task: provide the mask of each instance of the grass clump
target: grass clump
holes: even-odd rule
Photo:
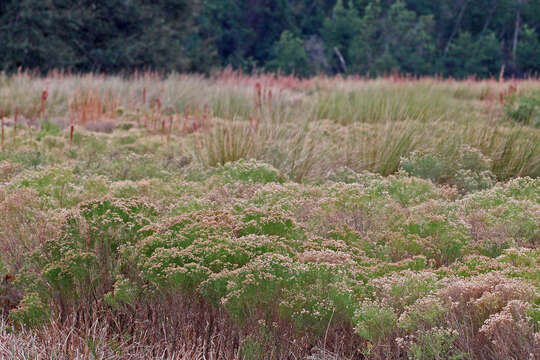
[[[519,123],[536,127],[540,127],[540,94],[536,92],[534,93],[527,93],[518,95],[514,94],[508,99],[505,105],[505,113],[508,118]]]

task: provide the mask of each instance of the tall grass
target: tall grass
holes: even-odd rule
[[[394,83],[386,81],[376,81],[363,83],[342,85],[327,91],[322,91],[313,96],[312,117],[316,119],[329,119],[344,124],[349,124],[359,122],[367,122],[371,123],[393,121],[404,121],[408,120],[425,122],[439,120],[451,120],[459,116],[468,116],[467,111],[468,103],[453,98],[449,92],[435,82],[405,83]]]
[[[161,131],[172,113],[176,122],[167,139],[182,146],[181,152],[188,153],[202,166],[213,166],[240,159],[254,158],[266,161],[298,180],[310,179],[344,164],[358,171],[367,170],[387,175],[397,171],[400,159],[413,151],[446,152],[449,157],[464,143],[479,149],[493,161],[493,172],[502,180],[518,176],[539,176],[539,129],[518,124],[506,118],[499,97],[504,98],[512,88],[519,94],[540,89],[540,82],[533,80],[502,82],[492,81],[457,81],[426,78],[417,80],[395,77],[372,80],[357,78],[335,78],[321,77],[305,80],[269,75],[247,76],[227,70],[212,77],[174,74],[165,76],[149,73],[135,75],[131,77],[91,75],[64,75],[57,73],[43,78],[24,73],[12,76],[0,75],[0,107],[8,116],[8,130],[16,109],[20,109],[20,126],[38,124],[41,94],[47,89],[46,116],[61,125],[74,124],[109,122],[101,126],[97,124],[85,124],[87,128],[112,130],[117,123],[134,121],[154,133]],[[210,126],[198,127],[206,110]],[[193,125],[187,134],[181,122],[185,120]],[[158,112],[154,105],[159,100],[161,108]],[[11,140],[6,135],[6,148]],[[191,119],[184,119],[188,112]]]

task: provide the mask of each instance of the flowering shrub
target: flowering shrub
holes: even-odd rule
[[[373,342],[381,340],[390,335],[394,330],[397,319],[397,315],[391,307],[376,301],[365,301],[360,303],[356,311],[355,310],[353,321],[355,325],[355,332],[363,338]]]
[[[354,290],[357,285],[346,266],[329,263],[313,263],[305,257],[304,261],[310,262],[297,267],[293,282],[283,290],[279,306],[281,313],[292,319],[298,329],[309,330],[321,335],[332,322],[348,322],[352,318],[353,310],[357,307],[358,296]],[[331,256],[325,256],[323,261],[332,261]]]
[[[247,235],[251,234],[262,235],[279,236],[286,239],[299,240],[304,237],[304,231],[291,216],[275,207],[264,209],[248,208],[243,210],[244,213],[241,220],[243,223],[239,231],[239,235]]]
[[[412,332],[423,329],[440,326],[445,323],[446,314],[448,310],[447,304],[442,303],[440,299],[433,295],[429,295],[418,299],[413,304],[406,306],[403,312],[398,319],[398,327],[408,332]]]
[[[25,287],[39,289],[42,299],[56,300],[62,309],[69,305],[90,304],[99,299],[112,288],[115,277],[123,272],[120,251],[123,246],[132,244],[141,239],[144,234],[143,227],[149,224],[150,218],[156,214],[155,210],[152,206],[137,200],[104,199],[81,204],[77,211],[67,212],[58,237],[47,240],[34,251],[31,260],[32,266],[36,268],[38,276],[26,283]],[[32,279],[32,273],[25,278]]]
[[[441,181],[449,172],[450,165],[439,155],[427,153],[413,152],[409,158],[402,158],[400,166],[409,175],[431,180],[435,182]]]
[[[24,187],[31,188],[37,191],[41,197],[48,200],[51,206],[68,207],[73,206],[82,200],[78,197],[81,191],[78,191],[75,181],[75,177],[71,169],[64,167],[52,167],[45,170],[35,171],[22,174],[18,180],[19,186]]]
[[[201,285],[202,293],[211,299],[218,300],[234,318],[241,320],[256,316],[257,312],[262,311],[271,312],[275,301],[279,296],[282,289],[294,281],[297,271],[293,265],[292,259],[281,255],[268,253],[258,257],[245,266],[237,270],[222,272],[212,276]]]
[[[461,324],[465,323],[476,331],[489,316],[500,311],[512,300],[520,300],[528,302],[532,301],[535,297],[535,291],[533,287],[525,282],[520,280],[508,278],[503,275],[496,272],[489,272],[491,273],[476,276],[469,279],[453,279],[449,278],[444,281],[448,284],[438,291],[438,296],[445,302],[450,305],[449,314],[451,323]]]
[[[435,274],[427,271],[415,272],[408,270],[400,272],[396,272],[381,278],[376,278],[369,281],[369,285],[373,287],[375,296],[378,299],[383,303],[401,312],[407,306],[412,304],[418,299],[431,293],[438,287],[437,282],[437,278]]]
[[[0,161],[0,183],[9,181],[14,175],[20,171],[20,166],[11,162],[5,160],[1,160],[3,161]]]
[[[449,264],[462,257],[464,247],[470,240],[470,235],[467,228],[457,213],[457,208],[452,204],[428,202],[415,208],[415,212],[411,215],[402,230],[403,235],[407,238],[418,238],[423,239],[423,246],[421,250],[426,257],[434,260],[438,264]]]
[[[467,193],[490,188],[496,184],[496,176],[490,171],[491,167],[491,160],[483,155],[479,150],[468,146],[462,146],[453,156],[431,153],[427,153],[413,152],[410,157],[401,159],[401,167],[407,174],[440,183],[448,183],[456,186],[463,193]]]
[[[519,300],[512,300],[498,313],[491,315],[484,323],[479,331],[483,335],[490,341],[490,346],[492,350],[493,358],[497,359],[520,358],[524,359],[537,357],[540,353],[538,332],[534,333],[535,329],[532,323],[532,318],[528,315],[529,303]]]
[[[209,172],[213,175],[217,175],[226,182],[231,182],[238,181],[254,183],[260,183],[264,184],[269,183],[283,183],[287,178],[279,172],[279,171],[270,165],[254,160],[241,160],[234,162],[229,162]]]
[[[44,304],[38,293],[29,293],[22,299],[19,305],[16,309],[12,310],[10,314],[11,319],[15,322],[29,327],[35,327],[44,323],[48,320],[49,316],[49,310],[46,304]]]
[[[468,193],[493,187],[496,183],[496,179],[494,174],[487,170],[480,172],[476,172],[469,169],[459,169],[455,175],[455,179],[457,187],[465,193]]]
[[[459,334],[456,330],[445,328],[435,328],[437,327],[426,330],[418,330],[415,334],[407,336],[405,339],[401,338],[395,339],[400,347],[406,349],[407,353],[409,359],[420,360],[426,360],[461,359],[466,358],[466,354],[455,347],[454,343]]]

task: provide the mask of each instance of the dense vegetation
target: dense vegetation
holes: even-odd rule
[[[0,107],[3,113],[0,163],[0,359],[143,359],[147,358],[296,359],[540,359],[540,307],[540,85],[537,81],[505,82],[462,82],[392,78],[366,81],[334,78],[248,77],[230,72],[210,79],[193,76],[171,76],[163,79],[150,74],[129,79],[91,76],[34,78],[26,74],[0,77]]]
[[[536,0],[329,0],[161,0],[157,1],[137,0],[5,0],[0,3],[0,70],[13,72],[19,69],[40,69],[43,73],[55,69],[67,69],[77,72],[111,72],[147,70],[210,72],[214,69],[228,66],[248,72],[255,70],[279,71],[304,76],[319,73],[333,74],[340,73],[374,76],[398,72],[419,75],[440,75],[461,78],[473,75],[480,77],[498,77],[504,63],[506,76],[536,75],[540,70],[540,3]]]

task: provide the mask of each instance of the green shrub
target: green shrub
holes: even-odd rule
[[[355,283],[347,266],[342,266],[329,263],[308,263],[297,267],[297,271],[294,280],[283,289],[279,302],[280,314],[293,321],[297,329],[317,334],[322,336],[330,323],[350,323],[356,303],[354,292]],[[326,254],[328,258],[319,261],[333,261],[331,257]]]
[[[410,176],[414,176],[430,180],[437,183],[447,183],[456,186],[462,193],[466,193],[491,188],[496,182],[496,177],[491,171],[491,160],[486,157],[477,149],[467,146],[462,147],[453,152],[443,153],[429,153],[413,152],[410,157],[401,159],[401,169]]]
[[[400,165],[405,172],[411,176],[415,176],[420,178],[427,179],[437,182],[441,181],[449,172],[450,165],[439,155],[428,153],[413,152],[409,158],[402,158]]]
[[[401,231],[404,237],[411,240],[424,239],[421,243],[423,247],[420,251],[429,259],[435,260],[437,264],[450,264],[463,256],[463,250],[470,240],[470,235],[467,228],[458,215],[457,209],[453,204],[437,203],[426,203],[416,208],[404,225]]]
[[[291,240],[302,240],[305,236],[304,229],[296,222],[294,218],[278,207],[275,206],[261,209],[255,208],[247,208],[242,210],[241,220],[243,223],[238,232],[240,236],[252,234],[259,235],[264,235],[277,236]]]
[[[48,119],[46,119],[40,122],[40,130],[38,134],[37,135],[37,140],[39,141],[41,140],[48,135],[56,136],[60,136],[61,132],[61,129],[59,125],[52,122]]]
[[[208,279],[209,275],[240,269],[263,254],[281,254],[287,256],[294,252],[285,240],[271,233],[274,227],[267,228],[261,227],[268,233],[260,232],[255,234],[242,231],[241,223],[229,213],[223,212],[202,211],[181,216],[170,220],[162,226],[154,227],[155,233],[137,244],[137,254],[139,254],[139,266],[145,279],[156,286],[160,290],[168,290],[181,289],[191,291],[195,290],[200,283]]]
[[[381,340],[390,335],[395,329],[397,320],[397,316],[392,308],[380,302],[372,301],[364,301],[358,305],[358,309],[354,313],[353,321],[355,328],[355,332],[362,338],[374,342]]]
[[[142,228],[150,223],[149,219],[157,214],[152,206],[137,200],[122,200],[111,198],[97,201],[92,201],[81,204],[78,210],[67,214],[57,238],[46,241],[36,250],[31,258],[31,262],[39,271],[38,287],[42,290],[41,296],[45,299],[51,299],[63,307],[67,305],[85,304],[90,305],[103,297],[105,293],[111,291],[116,277],[122,274],[124,265],[120,253],[122,247],[136,242],[147,234]],[[28,286],[36,287],[35,283]]]
[[[21,301],[18,307],[10,312],[11,319],[16,323],[30,327],[36,327],[45,323],[49,318],[49,310],[47,305],[45,304],[37,293],[28,293]]]
[[[504,109],[506,116],[510,119],[519,123],[536,127],[540,127],[540,94],[536,93],[525,93],[527,94],[515,95],[515,94],[508,98],[507,102],[505,104]]]
[[[292,260],[281,255],[268,253],[260,256],[241,268],[234,271],[224,272],[210,276],[207,281],[201,284],[201,292],[208,300],[220,302],[234,319],[240,321],[252,318],[261,311],[269,315],[275,309],[276,301],[279,297],[282,290],[294,282],[297,271]]]
[[[373,288],[375,297],[394,309],[400,312],[420,299],[432,293],[439,287],[436,275],[428,271],[422,271],[416,272],[408,270],[398,272],[394,272],[383,277],[371,279],[368,283]]]
[[[479,173],[471,170],[465,170],[461,169],[456,172],[455,177],[455,181],[458,188],[464,193],[468,193],[480,190],[488,189],[494,186],[496,182],[495,175],[490,171],[484,171]]]
[[[114,307],[118,307],[124,304],[133,304],[137,297],[140,292],[137,285],[132,282],[121,274],[117,275],[115,283],[113,285],[113,290],[112,290],[104,295],[104,300],[110,305]]]
[[[419,204],[425,202],[430,199],[435,199],[440,197],[437,193],[437,187],[430,182],[419,178],[401,176],[390,176],[385,179],[388,185],[386,186],[391,197],[397,201],[403,206],[410,206]]]
[[[443,304],[437,297],[430,295],[431,296],[424,297],[417,300],[411,305],[407,306],[402,314],[399,316],[398,327],[408,332],[413,332],[422,329],[441,326],[445,324],[445,316],[447,312],[446,304]]]
[[[407,352],[409,359],[420,360],[442,360],[451,359],[455,360],[467,358],[465,353],[457,349],[454,343],[460,334],[455,330],[444,328],[434,328],[427,330],[421,330],[416,333],[414,339],[411,341]]]
[[[282,183],[286,180],[286,177],[280,173],[277,169],[270,165],[256,160],[251,159],[249,160],[240,160],[233,162],[229,162],[210,171],[210,174],[219,176],[226,182],[232,182],[239,181],[251,183],[259,183],[263,184],[275,182]]]
[[[19,186],[23,187],[27,187],[37,190],[41,198],[48,200],[49,206],[70,207],[77,204],[82,200],[81,195],[76,188],[78,180],[72,169],[62,166],[55,166],[44,169],[23,173],[17,181]]]
[[[251,336],[243,340],[239,352],[242,360],[261,360],[265,359],[265,352],[263,347],[260,343],[255,340]]]

